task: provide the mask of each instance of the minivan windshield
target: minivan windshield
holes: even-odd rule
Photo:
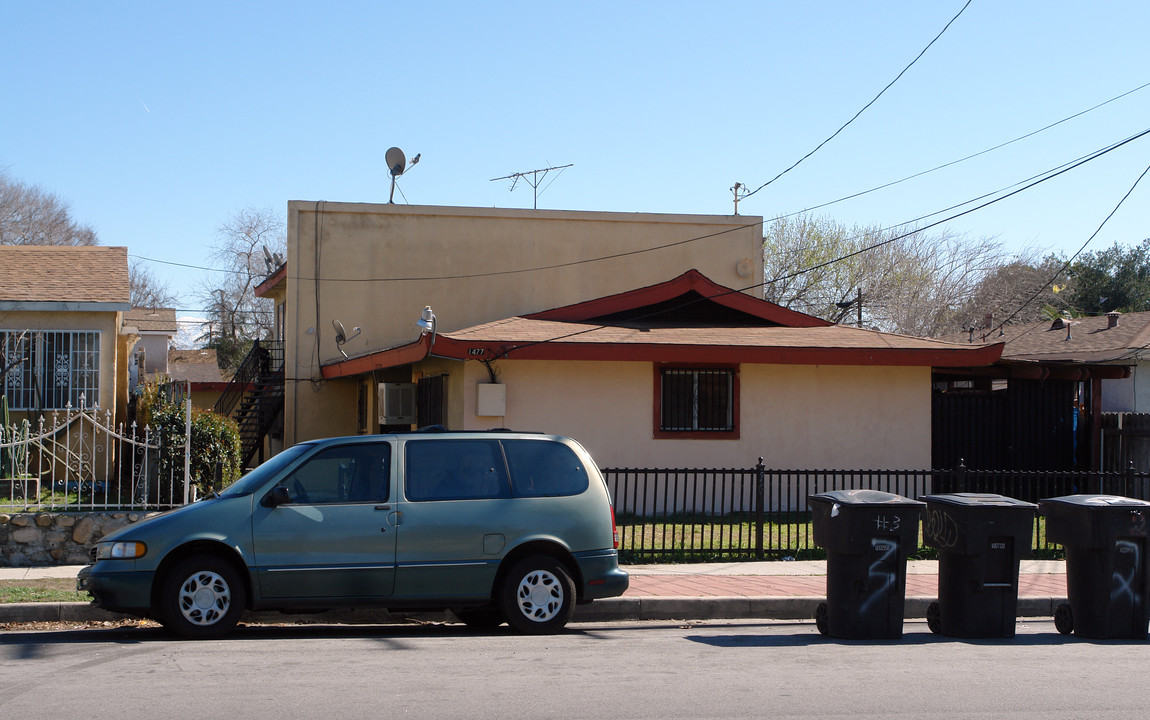
[[[289,448],[253,469],[227,488],[219,493],[219,497],[232,497],[246,495],[251,493],[260,487],[267,481],[313,447],[311,443],[300,443]]]

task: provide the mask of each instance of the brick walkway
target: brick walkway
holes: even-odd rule
[[[725,564],[632,566],[625,567],[630,574],[630,587],[623,597],[820,597],[826,594],[825,562],[766,562]],[[1065,564],[1059,561],[1023,561],[1019,578],[1019,597],[1066,597]],[[910,597],[938,597],[938,562],[917,561],[908,564],[906,595]]]
[[[625,597],[820,597],[826,594],[826,576],[748,576],[726,575],[645,575],[633,574]],[[1019,597],[1064,597],[1066,593],[1066,576],[1062,574],[1026,574],[1019,577]],[[937,575],[907,575],[907,597],[937,597],[938,585]]]

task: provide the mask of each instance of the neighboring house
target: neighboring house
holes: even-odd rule
[[[41,415],[50,416],[53,412],[82,405],[112,412],[116,422],[126,415],[128,384],[128,357],[136,336],[122,334],[124,313],[130,309],[127,252],[125,247],[0,246],[0,349],[3,365],[3,390],[13,419],[26,418],[35,423]]]
[[[692,270],[664,282],[545,311],[502,318],[460,330],[429,332],[408,344],[322,364],[323,381],[368,381],[384,376],[406,380],[383,387],[383,412],[392,413],[391,391],[401,400],[405,389],[419,400],[411,417],[396,418],[408,423],[441,423],[452,429],[512,428],[565,434],[578,438],[605,467],[749,467],[762,455],[769,467],[801,469],[924,468],[931,464],[931,368],[988,366],[998,359],[1002,345],[968,346],[835,325],[736,291]],[[358,406],[362,425],[366,408]]]
[[[191,400],[194,407],[202,409],[213,409],[228,384],[223,378],[219,369],[216,351],[212,349],[194,349],[184,350],[172,348],[168,352],[168,376],[172,381],[189,383]]]
[[[178,331],[175,309],[134,307],[124,315],[124,333],[135,333],[139,338],[133,350],[130,362],[130,390],[134,390],[139,382],[147,380],[151,375],[169,375],[169,348]]]
[[[1003,328],[1001,336],[996,333],[989,340],[1006,342],[1003,359],[1069,365],[1081,368],[1100,367],[1126,368],[1129,372],[1117,371],[1117,377],[1100,377],[1101,412],[1150,412],[1150,312],[1119,313],[1113,312],[1103,316],[1056,320],[1051,322],[1009,326]]]
[[[1105,316],[999,327],[988,318],[984,327],[946,338],[973,347],[990,343],[1003,344],[1002,359],[992,367],[935,372],[935,467],[952,467],[961,460],[968,468],[1027,470],[1098,469],[1102,463],[1103,412],[1150,412],[1150,368],[1144,368],[1142,358],[1150,342],[1150,313],[1112,314]]]
[[[451,332],[496,319],[593,299],[656,283],[695,268],[728,288],[747,287],[746,297],[761,296],[762,262],[761,217],[647,214],[335,203],[293,201],[288,204],[287,262],[256,291],[276,301],[277,337],[283,337],[283,444],[288,445],[311,438],[411,427],[414,421],[381,423],[365,409],[378,407],[380,382],[411,382],[410,373],[399,367],[355,377],[325,378],[323,367],[349,357],[358,357],[408,342],[419,335],[415,325],[426,305],[435,309],[439,332]]]

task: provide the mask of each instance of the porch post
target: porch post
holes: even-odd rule
[[[1092,374],[1090,381],[1090,466],[1103,471],[1103,460],[1101,451],[1102,433],[1102,397],[1101,378]]]

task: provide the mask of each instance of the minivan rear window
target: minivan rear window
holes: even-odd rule
[[[576,495],[587,490],[589,481],[587,471],[575,453],[567,446],[557,442],[538,440],[504,440],[503,444],[510,470],[513,493],[516,497],[542,497]]]
[[[505,464],[498,441],[492,440],[472,440],[431,439],[408,441],[405,445],[405,498],[410,501],[460,500],[511,497]]]

